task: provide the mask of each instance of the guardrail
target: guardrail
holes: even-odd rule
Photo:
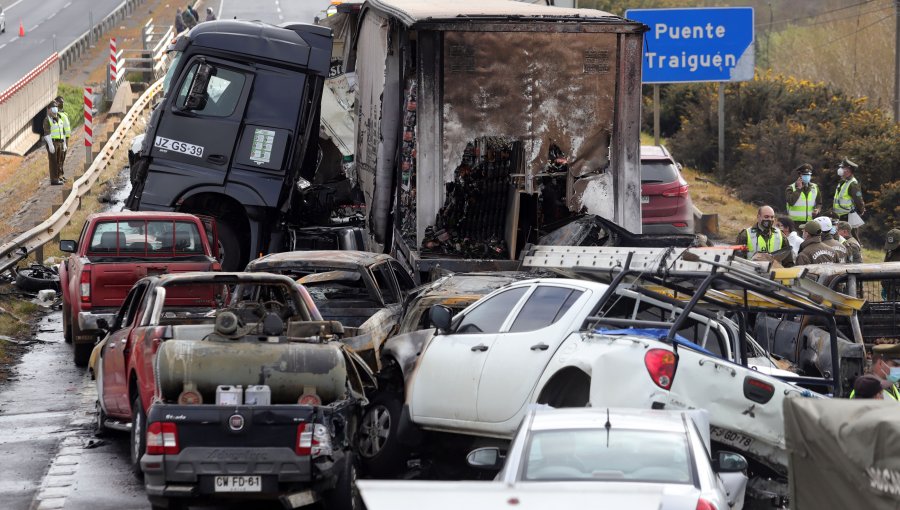
[[[142,42],[143,50],[121,50],[127,53],[138,54],[138,57],[125,57],[123,62],[120,52],[119,67],[123,72],[139,72],[156,79],[164,74],[168,65],[166,50],[175,34],[173,27],[169,26],[164,32],[157,32],[152,18],[144,25]]]
[[[149,106],[154,96],[162,91],[162,80],[156,80],[140,97],[130,109],[112,135],[83,175],[73,183],[73,188],[61,206],[50,215],[46,220],[0,247],[0,273],[5,272],[33,252],[58,236],[60,231],[69,223],[72,215],[77,209],[83,197],[89,192],[103,170],[112,159],[114,153],[125,141],[125,136],[143,110]]]

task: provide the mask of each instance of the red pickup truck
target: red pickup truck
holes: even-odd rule
[[[218,243],[213,220],[188,214],[165,212],[124,212],[95,213],[86,220],[79,241],[60,240],[60,251],[72,253],[59,269],[63,303],[63,320],[65,341],[73,343],[74,361],[77,366],[86,366],[95,342],[102,333],[97,320],[102,318],[111,324],[116,312],[135,282],[148,275],[193,271],[213,271],[221,268],[217,258]]]

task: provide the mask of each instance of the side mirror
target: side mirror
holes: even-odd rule
[[[714,471],[718,473],[723,473],[744,472],[748,467],[748,463],[745,457],[737,453],[725,451],[720,451],[716,459],[713,460],[712,465]]]
[[[189,93],[184,104],[183,110],[188,111],[201,110],[206,107],[207,97],[207,89],[211,77],[215,75],[215,69],[212,65],[202,62],[198,66],[198,68],[191,85]]]
[[[77,250],[77,241],[71,240],[61,240],[59,243],[59,247],[60,251],[70,253],[75,253]]]
[[[472,450],[467,456],[467,462],[471,467],[489,470],[498,470],[502,468],[505,457],[497,447],[485,447]]]
[[[441,305],[434,305],[429,310],[429,318],[432,324],[437,328],[439,333],[445,333],[450,331],[452,314],[451,310],[445,306]]]

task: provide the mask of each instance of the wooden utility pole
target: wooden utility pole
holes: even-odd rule
[[[895,122],[900,122],[900,0],[895,0],[895,17],[896,21],[895,28],[895,58],[894,81],[894,118]]]

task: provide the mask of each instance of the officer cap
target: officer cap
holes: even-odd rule
[[[887,251],[892,251],[896,249],[900,246],[900,229],[895,228],[890,230],[887,234],[885,241],[884,250]]]
[[[812,236],[821,235],[822,229],[818,221],[812,220],[814,221],[808,221],[803,227],[804,231]]]
[[[874,355],[878,355],[885,358],[896,359],[900,359],[900,344],[880,344],[874,346],[872,351]]]
[[[847,158],[844,158],[841,162],[839,166],[842,167],[847,168],[851,168],[855,171],[858,167],[858,166],[859,165],[852,161]]]
[[[795,172],[802,175],[811,175],[812,173],[812,167],[813,166],[808,163],[804,163],[796,168]]]
[[[840,221],[836,222],[837,230],[845,230],[849,231],[852,229],[849,223],[845,221]]]

